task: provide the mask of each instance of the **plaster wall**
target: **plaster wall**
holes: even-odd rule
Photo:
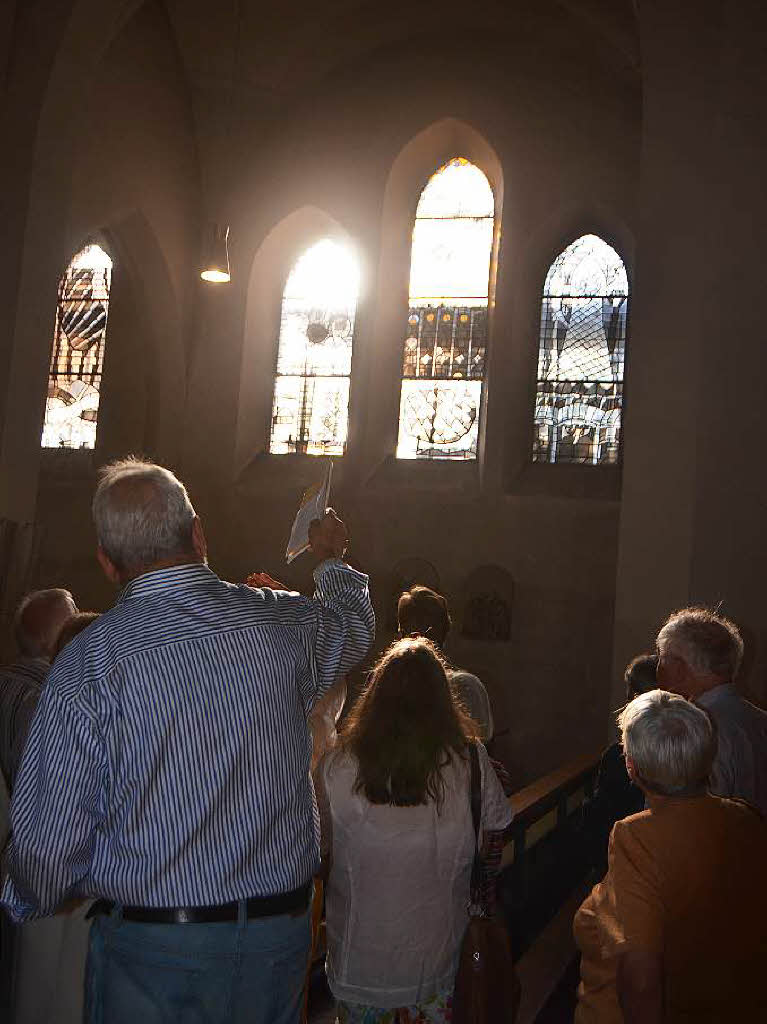
[[[767,222],[767,201],[762,183],[767,136],[762,111],[767,79],[767,16],[760,4],[708,4],[705,19],[695,4],[642,3],[645,120],[637,238],[636,297],[633,314],[632,383],[625,428],[624,477],[616,598],[614,675],[630,653],[650,646],[668,611],[692,602],[718,606],[742,627],[747,642],[741,687],[758,701],[767,704],[767,629],[764,616],[763,583],[767,566],[764,532],[767,486],[762,467],[765,352],[758,296],[764,291],[760,241]]]

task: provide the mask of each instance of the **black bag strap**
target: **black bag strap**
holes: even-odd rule
[[[481,889],[482,867],[480,851],[481,797],[481,774],[478,751],[476,744],[472,742],[469,746],[470,770],[470,797],[473,826],[475,839],[474,848],[474,857],[471,878],[471,899],[472,903],[479,905],[481,901]]]

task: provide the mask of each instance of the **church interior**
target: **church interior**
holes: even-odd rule
[[[756,0],[492,0],[295,2],[291,9],[250,0],[6,0],[0,13],[4,103],[0,262],[0,596],[3,652],[12,657],[11,620],[21,595],[35,588],[68,587],[81,609],[105,610],[116,595],[97,565],[90,507],[99,466],[133,452],[170,468],[183,480],[206,530],[210,565],[234,583],[262,570],[307,594],[312,588],[308,559],[285,562],[285,547],[300,497],[332,468],[331,504],[350,526],[349,562],[369,575],[380,653],[396,634],[396,599],[403,589],[420,582],[447,596],[453,620],[446,653],[485,682],[496,719],[493,751],[518,789],[598,751],[612,739],[626,662],[652,647],[659,627],[672,610],[695,603],[718,609],[738,624],[747,645],[739,686],[756,704],[767,704],[766,481],[762,444],[767,376],[761,231],[767,224],[767,8]]]
[[[261,568],[306,589],[300,561],[284,567],[284,547],[297,500],[318,475],[317,455],[335,455],[333,501],[350,521],[355,562],[370,572],[378,620],[391,637],[393,599],[405,581],[439,586],[455,610],[451,654],[486,679],[497,713],[499,751],[520,785],[603,742],[620,699],[620,671],[630,656],[646,649],[667,612],[692,601],[721,606],[749,635],[748,689],[765,699],[762,514],[767,488],[761,470],[762,385],[761,266],[758,226],[764,218],[764,13],[760,5],[548,0],[536,4],[300,4],[288,12],[238,0],[221,5],[151,0],[144,3],[6,3],[2,27],[7,148],[4,160],[0,398],[4,611],[6,621],[22,589],[68,583],[83,607],[104,608],[112,596],[95,563],[88,510],[97,466],[131,451],[179,470],[207,527],[212,565],[235,582]],[[471,417],[470,439],[402,457],[398,436],[413,227],[421,191],[438,170],[457,158],[479,169],[490,188],[490,274],[485,289],[482,361],[453,434]],[[336,243],[352,262],[358,294],[347,341],[341,442],[307,448],[296,413],[275,445],[272,423],[283,292],[298,258],[322,241]],[[540,414],[558,398],[537,383],[569,369],[544,363],[556,348],[561,301],[545,336],[541,301],[550,268],[573,242],[596,235],[624,273],[620,350],[611,363],[606,332],[596,362],[570,372],[606,380],[614,409],[569,399],[570,425],[560,429]],[[73,258],[95,244],[109,257],[108,327],[98,337],[97,409],[78,396],[89,432],[43,435],[60,284]],[[215,226],[229,226],[230,283],[202,282],[201,263]],[[422,288],[448,285],[426,266]],[[562,432],[559,453],[540,437]]]

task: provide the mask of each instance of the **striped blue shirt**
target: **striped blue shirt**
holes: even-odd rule
[[[306,882],[318,866],[318,820],[309,770],[311,744],[306,715],[319,695],[367,654],[375,629],[366,576],[337,561],[327,561],[315,570],[315,598],[224,583],[204,564],[188,564],[147,573],[129,583],[115,606],[74,639],[56,660],[43,691],[20,766],[12,801],[9,873],[1,904],[17,922],[51,913],[62,900],[74,895],[106,897],[130,906],[201,906],[289,891]]]

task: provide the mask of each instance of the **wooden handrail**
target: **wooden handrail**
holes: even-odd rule
[[[550,809],[560,797],[578,789],[584,779],[596,771],[602,753],[601,749],[598,753],[587,754],[550,773],[512,794],[508,799],[515,816],[515,823],[519,825],[531,824],[543,813]]]

